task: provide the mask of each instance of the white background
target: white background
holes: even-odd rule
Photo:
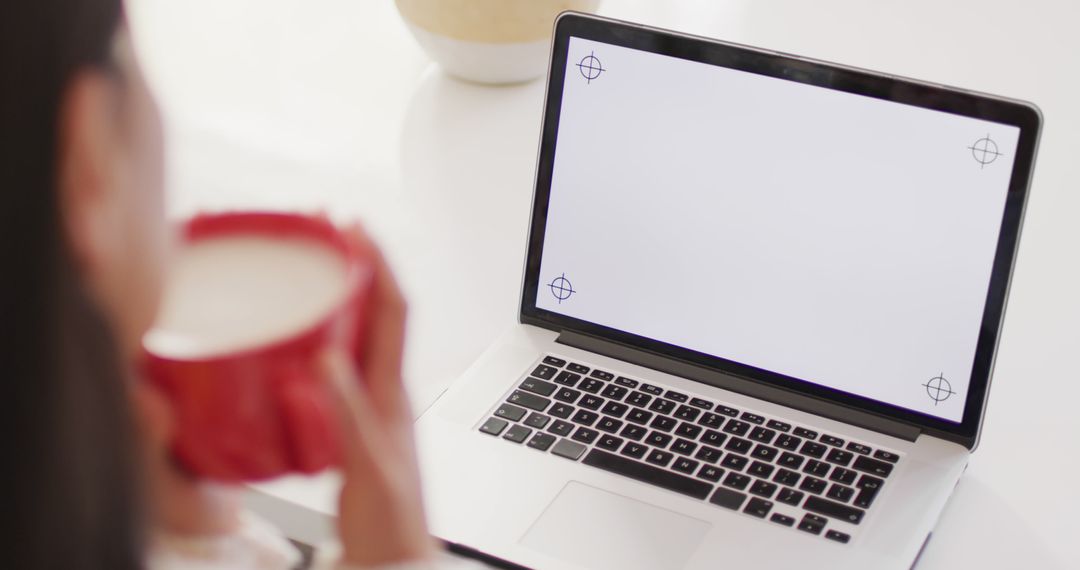
[[[537,304],[544,309],[956,421],[961,420],[1019,129],[650,53],[571,38],[541,270],[541,285],[565,273],[576,293],[560,302],[546,286],[538,289]],[[989,134],[1004,155],[984,167],[975,161],[969,146]],[[923,385],[940,373],[958,394],[936,404]],[[606,70],[588,83],[575,64],[593,53]]]
[[[341,220],[359,217],[382,244],[410,301],[408,383],[419,410],[516,320],[543,96],[543,82],[492,89],[456,81],[442,74],[416,45],[389,1],[346,0],[130,0],[128,14],[145,67],[167,115],[169,130],[169,206],[172,217],[221,208],[327,209]],[[604,0],[600,10],[609,16],[1035,101],[1047,117],[981,442],[917,567],[921,570],[961,568],[1075,568],[1079,566],[1080,488],[1070,478],[1080,470],[1075,434],[1080,433],[1080,376],[1075,367],[1080,338],[1080,266],[1080,200],[1076,135],[1080,130],[1080,76],[1075,71],[1080,45],[1080,3],[1069,0],[915,0],[888,2],[857,0]],[[283,525],[335,509],[333,481],[283,481],[263,488],[265,499],[279,501],[283,509],[273,521]]]

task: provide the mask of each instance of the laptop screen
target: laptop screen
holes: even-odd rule
[[[569,39],[535,305],[539,309],[954,422],[962,420],[1020,131],[1018,127],[573,37]]]

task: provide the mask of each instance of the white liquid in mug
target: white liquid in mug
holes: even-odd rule
[[[145,348],[153,354],[169,358],[186,359],[206,358],[254,348],[288,338],[317,323],[343,302],[348,293],[345,262],[335,251],[319,243],[302,239],[244,235],[207,238],[184,246],[170,270],[157,323],[144,339]]]

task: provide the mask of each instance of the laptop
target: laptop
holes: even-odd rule
[[[539,568],[909,568],[917,559],[978,441],[1042,119],[1032,104],[790,55],[568,12],[555,25],[518,322],[418,419],[417,434],[431,527],[436,536],[512,565]]]

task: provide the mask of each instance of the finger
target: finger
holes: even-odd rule
[[[370,253],[374,269],[371,295],[368,306],[367,343],[362,352],[361,365],[362,375],[368,387],[372,403],[382,416],[403,420],[410,419],[406,395],[403,388],[401,374],[405,337],[406,303],[392,272],[382,254],[359,228],[354,228],[354,236]]]
[[[345,354],[337,350],[330,350],[323,354],[320,363],[327,381],[330,394],[342,428],[343,462],[347,472],[365,472],[380,465],[378,458],[385,457],[383,431],[374,409],[356,376],[355,369]]]

